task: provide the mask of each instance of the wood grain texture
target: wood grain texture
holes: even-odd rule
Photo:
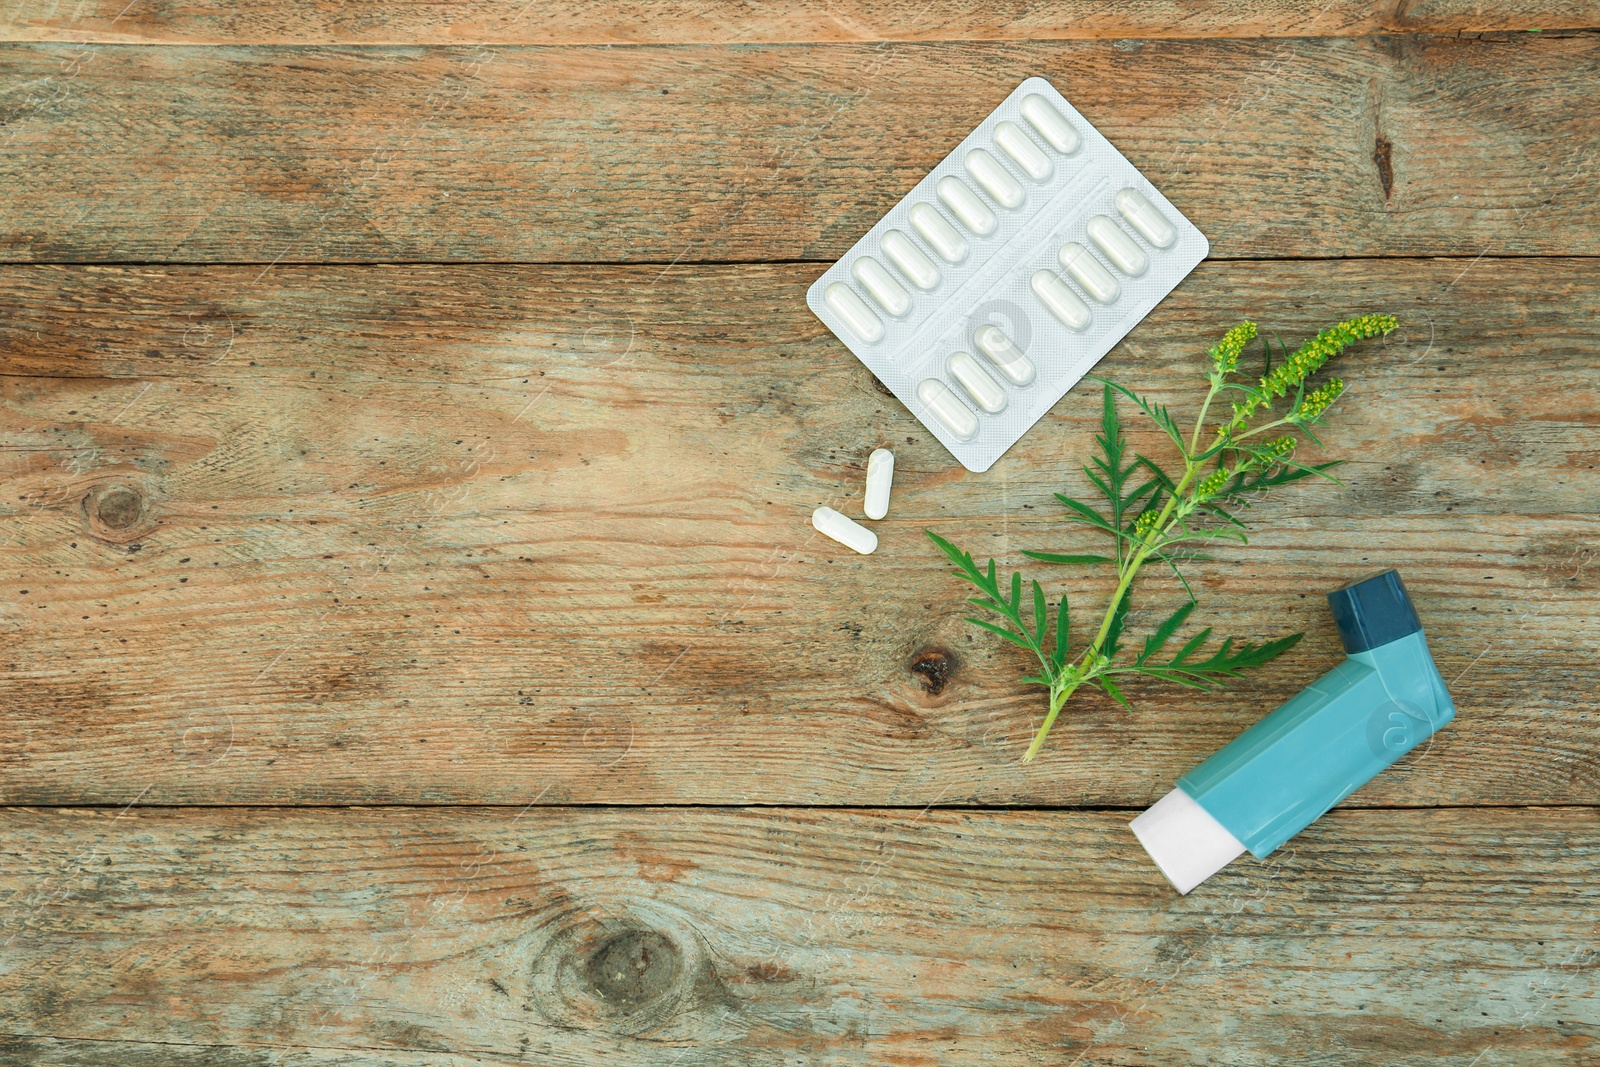
[[[971,0],[853,0],[823,4],[733,2],[725,0],[690,5],[652,0],[601,4],[564,0],[456,0],[447,4],[403,0],[337,5],[300,0],[253,0],[206,7],[166,0],[43,0],[0,11],[0,40],[171,44],[574,45],[809,43],[813,42],[1335,36],[1381,33],[1449,33],[1590,28],[1600,26],[1600,8],[1590,0],[1505,0],[1489,5],[1468,0],[1426,0],[1380,7],[1343,0],[1272,0],[1252,3],[1164,2],[1124,5],[1028,0],[977,3]]]
[[[1350,353],[1342,371],[1354,386],[1325,437],[1350,487],[1298,486],[1253,511],[1257,544],[1193,568],[1205,623],[1248,636],[1307,630],[1302,647],[1230,696],[1136,687],[1134,715],[1088,698],[1059,726],[1041,764],[1017,763],[1041,707],[1017,654],[963,625],[963,591],[921,536],[926,526],[1014,566],[1022,549],[1093,545],[1060,522],[1051,492],[1079,488],[1100,398],[1080,386],[984,476],[965,473],[812,317],[801,299],[816,265],[689,267],[8,268],[0,272],[5,388],[0,580],[6,635],[3,797],[25,803],[442,803],[1147,804],[1184,771],[1338,659],[1322,593],[1385,565],[1402,566],[1462,713],[1430,749],[1357,793],[1360,805],[1600,802],[1593,659],[1600,647],[1600,504],[1595,481],[1600,282],[1590,260],[1205,263],[1100,365],[1183,409],[1197,395],[1197,355],[1223,327],[1252,312],[1291,341],[1350,312],[1395,310],[1406,331]],[[822,502],[858,514],[864,457],[881,443],[897,450],[895,498],[877,555],[859,558],[814,534],[806,518]],[[1086,620],[1106,593],[1101,580],[1045,569]],[[1140,623],[1176,605],[1177,589],[1157,578],[1138,602]]]
[[[635,1065],[836,1065],[1229,1064],[1241,1067],[1388,1065],[1586,1065],[1600,1052],[1600,955],[1594,946],[1600,894],[1600,819],[1594,809],[1334,812],[1264,862],[1245,856],[1186,899],[1173,894],[1128,832],[1125,813],[757,810],[138,811],[7,811],[0,823],[0,892],[9,895],[0,1004],[11,1037],[0,1062],[136,1067],[172,1064]]]
[[[386,261],[686,262],[837,258],[1027,74],[1046,75],[1210,237],[1216,257],[1600,254],[1600,200],[1592,194],[1600,143],[1600,34],[1544,34],[1474,39],[1422,36],[1331,39],[595,48],[187,48],[8,44],[0,52],[4,81],[0,257],[15,261],[321,262]]]
[[[107,805],[0,809],[0,1064],[88,1067],[856,1067],[964,1064],[1582,1066],[1600,1061],[1600,690],[1599,275],[1600,253],[1600,6],[1589,0],[1082,3],[856,0],[818,5],[266,0],[47,0],[1,12],[0,383],[0,803]],[[1308,631],[1292,655],[1226,696],[1129,687],[1137,710],[1079,700],[1036,766],[1017,763],[1041,708],[1015,652],[963,625],[962,592],[920,534],[927,525],[1014,566],[1023,547],[1090,548],[1061,527],[1049,492],[1076,488],[1099,400],[1078,389],[986,476],[964,473],[803,308],[802,290],[1023,76],[1051,79],[1210,235],[1214,254],[1100,368],[1185,407],[1203,344],[1245,313],[1293,339],[1348,312],[1396,310],[1407,330],[1344,360],[1353,389],[1327,434],[1350,487],[1303,486],[1255,510],[1257,544],[1194,568],[1202,624],[1256,637]],[[1125,826],[1181,773],[1338,659],[1323,591],[1398,562],[1461,710],[1455,724],[1264,862],[1245,857],[1186,899],[1172,894]],[[871,559],[819,539],[805,520],[819,502],[858,513],[864,456],[885,443],[899,454],[895,503]],[[1048,570],[1086,627],[1104,583]],[[1180,594],[1161,579],[1140,590],[1135,627],[1171,610]]]

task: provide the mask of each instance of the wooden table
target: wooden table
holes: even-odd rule
[[[0,456],[2,1064],[310,1065],[1527,1064],[1600,1064],[1600,683],[1600,394],[1600,6],[1581,0],[1436,0],[1373,12],[1350,0],[1146,4],[850,0],[825,5],[257,0],[203,8],[155,0],[7,4],[0,90]],[[1202,622],[1249,635],[1308,634],[1293,653],[1225,695],[1131,685],[1132,713],[1085,694],[1034,765],[1018,760],[1042,706],[1016,652],[964,626],[963,591],[921,535],[927,526],[1013,566],[1024,548],[1082,544],[1050,493],[1079,488],[1099,396],[1075,389],[985,476],[965,473],[806,310],[804,288],[1025,75],[1046,76],[1211,237],[1213,255],[1100,365],[1179,408],[1195,402],[1203,347],[1245,315],[1293,342],[1347,313],[1393,311],[1404,329],[1343,359],[1352,387],[1324,437],[1349,486],[1300,485],[1253,509],[1254,543],[1194,568]],[[1461,711],[1451,727],[1267,860],[1239,860],[1187,899],[1172,892],[1125,827],[1181,773],[1340,658],[1322,593],[1390,564],[1402,568]],[[859,558],[812,532],[814,506],[858,507],[866,454],[886,442],[898,453],[896,495],[877,555]],[[1041,576],[1094,606],[1104,583],[1058,570]],[[1175,607],[1175,588],[1151,578],[1137,623]]]

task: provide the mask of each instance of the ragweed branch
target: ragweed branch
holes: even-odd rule
[[[1235,513],[1259,494],[1311,475],[1336,480],[1326,473],[1336,462],[1305,465],[1294,460],[1299,434],[1320,445],[1312,429],[1344,391],[1344,381],[1333,376],[1312,387],[1309,380],[1331,359],[1352,343],[1388,333],[1399,325],[1393,316],[1370,314],[1329,327],[1272,366],[1271,341],[1265,342],[1266,368],[1255,385],[1234,380],[1243,351],[1257,335],[1254,321],[1234,326],[1210,351],[1209,387],[1191,431],[1184,433],[1167,407],[1104,379],[1100,451],[1083,470],[1106,500],[1101,508],[1057,493],[1070,521],[1091,526],[1111,536],[1112,555],[1024,551],[1025,556],[1045,563],[1115,567],[1116,581],[1110,602],[1089,644],[1074,654],[1070,642],[1068,598],[1061,595],[1053,613],[1038,580],[1031,581],[1027,597],[1020,572],[1003,582],[992,559],[983,568],[966,552],[929,530],[928,535],[980,594],[969,601],[998,619],[966,619],[1035,655],[1041,669],[1024,680],[1049,688],[1048,711],[1023,759],[1033,760],[1070,696],[1084,685],[1098,688],[1128,707],[1117,678],[1136,674],[1207,691],[1224,686],[1246,670],[1267,663],[1298,642],[1301,633],[1261,643],[1228,638],[1209,650],[1210,627],[1197,632],[1169,656],[1162,652],[1184,624],[1197,602],[1178,565],[1195,557],[1195,543],[1222,540],[1248,541],[1244,524]],[[1134,580],[1144,565],[1154,562],[1171,568],[1190,598],[1146,637],[1136,654],[1124,656],[1123,636]],[[1182,460],[1182,469],[1173,474],[1143,454],[1129,454],[1117,413],[1117,396],[1126,397],[1167,435]],[[1219,399],[1227,403],[1213,429],[1206,422]],[[1280,416],[1272,417],[1280,401],[1287,401]]]

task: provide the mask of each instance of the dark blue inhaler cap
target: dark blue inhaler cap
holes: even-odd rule
[[[1346,652],[1352,654],[1369,650],[1421,631],[1422,626],[1397,570],[1391,569],[1348,585],[1328,594],[1329,606]]]

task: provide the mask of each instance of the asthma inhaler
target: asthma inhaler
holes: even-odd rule
[[[1188,773],[1172,791],[1130,823],[1134,834],[1179,892],[1185,894],[1247,850],[1262,859],[1451,720],[1456,710],[1431,656],[1420,623],[1397,571],[1392,569],[1329,593],[1328,601],[1348,658]]]

